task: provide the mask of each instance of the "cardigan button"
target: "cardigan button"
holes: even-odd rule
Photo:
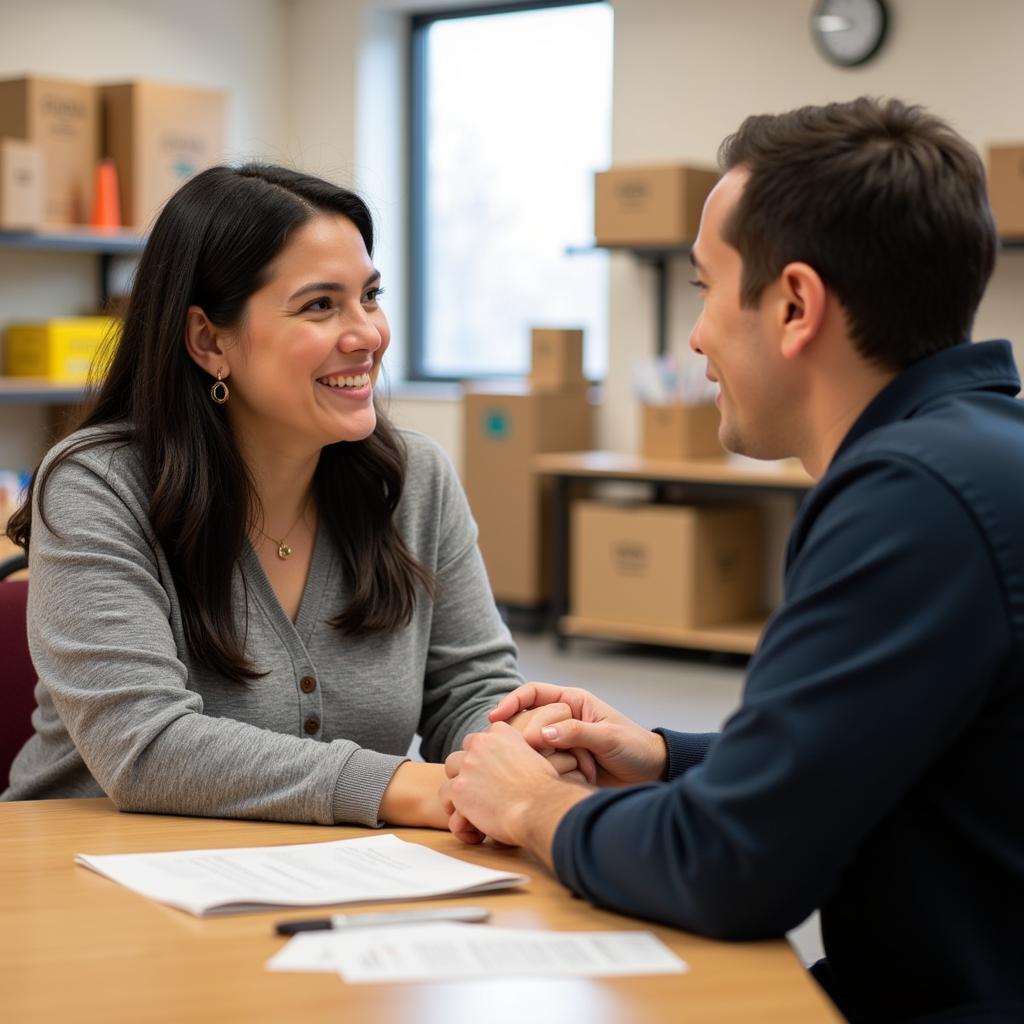
[[[321,723],[316,717],[310,717],[305,720],[303,727],[305,732],[309,735],[313,735],[319,731]]]
[[[315,678],[311,676],[304,676],[300,681],[300,688],[304,694],[311,694],[315,689],[317,684]]]

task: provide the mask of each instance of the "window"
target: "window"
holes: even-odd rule
[[[413,21],[412,68],[410,376],[420,380],[524,374],[528,369],[531,326],[585,328],[585,369],[591,380],[605,376],[607,361],[607,261],[604,252],[569,255],[566,247],[586,242],[593,234],[593,172],[609,166],[611,153],[612,10],[609,3],[571,1],[418,16]]]

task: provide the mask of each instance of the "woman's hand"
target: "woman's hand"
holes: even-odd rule
[[[391,825],[417,826],[447,829],[449,816],[444,809],[438,794],[439,789],[446,780],[444,765],[407,761],[399,765],[383,795],[378,813],[381,820]]]

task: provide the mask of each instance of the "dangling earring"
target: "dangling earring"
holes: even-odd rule
[[[222,378],[223,376],[223,368],[219,367],[217,373],[217,379],[210,389],[210,394],[213,401],[218,404],[225,404],[229,398],[229,390],[227,385]]]

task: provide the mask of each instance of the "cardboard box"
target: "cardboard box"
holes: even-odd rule
[[[90,214],[94,172],[99,158],[99,111],[96,87],[91,84],[38,77],[25,77],[0,82],[0,135],[34,143],[42,150],[45,168],[45,223],[53,227],[86,223]]]
[[[104,154],[114,160],[118,173],[122,220],[126,226],[147,230],[165,202],[185,181],[199,171],[222,162],[224,158],[226,96],[225,91],[155,83],[146,80],[102,86],[104,121]]]
[[[720,415],[717,407],[713,402],[694,405],[675,403],[664,405],[642,405],[642,436],[641,453],[645,458],[675,460],[721,456],[725,454],[718,437]]]
[[[34,230],[40,228],[44,221],[45,204],[44,161],[41,147],[17,139],[0,139],[0,230]]]
[[[531,333],[531,367],[529,376],[531,387],[538,390],[559,390],[586,387],[588,383],[583,372],[583,350],[584,332],[580,329],[552,329],[534,328]]]
[[[109,357],[114,349],[104,347],[104,342],[119,329],[120,322],[110,317],[82,317],[57,319],[31,324],[13,324],[8,327],[5,346],[5,373],[9,375],[45,378],[55,382],[70,384],[86,384],[91,378],[90,373],[98,356]],[[96,366],[95,375],[100,377],[105,367]]]
[[[673,628],[697,628],[749,620],[761,612],[762,531],[758,510],[751,506],[618,505],[597,501],[578,501],[572,505],[570,533],[570,598],[572,614],[613,624],[643,625]]]
[[[582,450],[592,447],[593,410],[585,390],[539,393],[524,387],[486,387],[474,384],[463,394],[463,430],[464,444],[463,481],[471,509],[479,528],[479,543],[494,595],[499,602],[519,606],[537,606],[549,597],[550,495],[550,481],[537,477],[532,468],[533,457],[541,452]]]
[[[716,171],[679,165],[641,168],[616,168],[595,174],[595,238],[598,245],[675,246],[692,242],[697,235],[704,201],[720,176]]]
[[[989,146],[988,156],[989,198],[1000,238],[1024,239],[1024,145]]]

